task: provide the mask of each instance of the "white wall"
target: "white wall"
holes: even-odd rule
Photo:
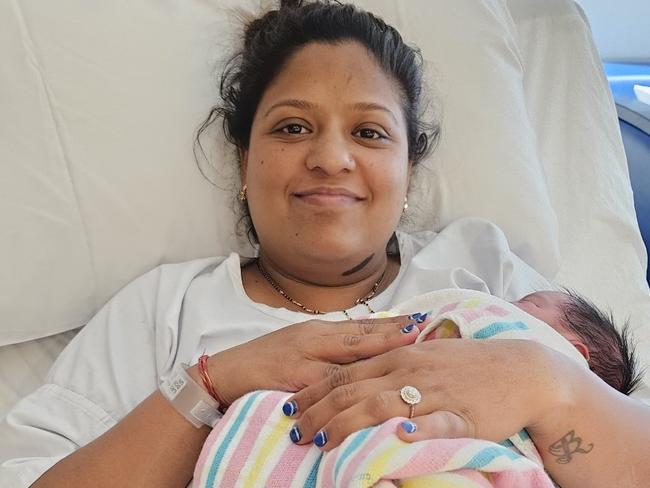
[[[603,60],[650,61],[650,0],[576,0],[585,11],[590,23],[595,41]]]

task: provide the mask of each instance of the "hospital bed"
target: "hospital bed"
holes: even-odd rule
[[[156,265],[233,251],[252,252],[245,239],[235,232],[233,156],[217,131],[203,142],[207,158],[193,156],[195,130],[216,98],[217,74],[230,48],[237,24],[232,9],[253,3],[222,0],[112,2],[0,0],[0,270],[0,415],[43,382],[46,371],[77,330],[123,285]],[[412,212],[405,229],[439,229],[458,217],[473,215],[491,220],[504,230],[515,253],[556,283],[574,288],[623,319],[629,317],[644,365],[650,364],[650,293],[645,279],[647,256],[639,229],[615,105],[584,15],[571,0],[413,0],[407,1],[365,0],[357,2],[383,16],[423,50],[430,89],[430,113],[440,118],[443,133],[437,150],[423,165],[409,202]]]

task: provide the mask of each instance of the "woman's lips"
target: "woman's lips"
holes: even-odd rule
[[[324,206],[351,205],[364,200],[353,192],[345,189],[323,188],[318,188],[294,193],[294,196],[301,202],[313,205]]]
[[[361,200],[344,195],[321,194],[315,193],[316,194],[301,195],[303,196],[296,195],[299,200],[305,203],[309,204],[325,206],[340,205],[350,205],[358,202]]]

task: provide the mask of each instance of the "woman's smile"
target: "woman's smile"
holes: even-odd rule
[[[348,207],[366,200],[354,192],[345,188],[339,187],[326,187],[322,186],[296,192],[292,195],[300,202],[308,205],[312,205],[324,207]]]

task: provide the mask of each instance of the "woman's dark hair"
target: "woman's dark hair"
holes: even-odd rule
[[[397,30],[374,15],[352,5],[326,0],[308,1],[296,0],[290,1],[282,0],[278,9],[272,10],[249,23],[244,30],[243,49],[232,57],[227,63],[221,79],[220,92],[223,103],[214,107],[199,129],[196,140],[218,118],[223,118],[223,127],[226,139],[238,148],[248,149],[249,145],[251,128],[258,105],[266,89],[297,50],[311,42],[335,43],[350,40],[357,41],[367,48],[387,74],[397,80],[402,92],[402,107],[407,126],[408,154],[410,161],[416,164],[427,154],[438,136],[439,128],[432,124],[427,124],[422,121],[421,97],[422,93],[422,58],[418,49],[407,45]],[[257,240],[254,229],[249,225],[249,236]],[[249,218],[245,209],[245,219]]]

